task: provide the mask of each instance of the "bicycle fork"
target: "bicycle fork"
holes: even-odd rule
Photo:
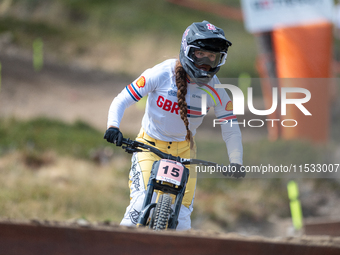
[[[170,218],[168,222],[168,229],[176,229],[178,222],[178,218],[181,207],[182,201],[184,196],[187,180],[188,182],[189,171],[186,167],[188,173],[184,175],[180,186],[173,186],[175,185],[170,186],[156,180],[157,172],[157,168],[153,167],[151,173],[147,187],[145,198],[143,204],[141,213],[138,220],[137,227],[146,226],[151,210],[151,209],[155,208],[157,203],[151,203],[154,191],[157,190],[166,193],[174,194],[176,196],[174,204],[174,208],[170,214]]]

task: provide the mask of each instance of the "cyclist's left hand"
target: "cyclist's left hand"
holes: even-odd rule
[[[223,173],[224,175],[233,177],[237,178],[241,178],[245,177],[246,173],[244,167],[242,167],[242,165],[235,163],[231,163],[228,167],[228,171]]]

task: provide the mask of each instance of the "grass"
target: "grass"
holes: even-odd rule
[[[65,61],[70,61],[74,58],[80,56],[90,58],[89,62],[94,66],[103,69],[135,76],[138,75],[146,69],[166,59],[178,56],[181,38],[185,28],[193,22],[207,20],[224,29],[227,37],[233,44],[230,50],[227,63],[220,71],[220,77],[238,77],[240,73],[247,72],[253,77],[257,76],[254,64],[256,56],[254,37],[246,32],[241,22],[225,19],[212,14],[193,10],[172,4],[166,1],[147,0],[143,1],[134,0],[124,1],[109,1],[105,0],[97,1],[61,0],[63,1],[51,0],[42,2],[36,1],[29,1],[17,0],[7,11],[4,16],[0,18],[0,31],[10,31],[13,35],[15,43],[30,49],[33,41],[36,37],[42,38],[47,51]],[[99,58],[103,63],[95,65]],[[105,50],[105,54],[99,53]]]
[[[123,214],[128,201],[128,195],[125,182],[118,181],[113,164],[103,167],[93,163],[85,162],[82,160],[65,157],[55,157],[51,163],[43,165],[38,168],[27,167],[23,162],[20,154],[14,153],[1,160],[0,195],[0,218],[53,220],[64,221],[85,218],[90,221],[108,221],[118,222]]]
[[[89,220],[109,220],[117,222],[123,213],[128,202],[127,175],[129,167],[129,158],[125,157],[113,146],[109,146],[103,138],[103,134],[84,123],[80,122],[69,125],[59,121],[40,118],[28,121],[0,120],[0,131],[0,214],[2,218],[29,219],[65,220],[85,217]]]
[[[209,13],[195,10],[173,4],[166,1],[144,0],[113,1],[105,0],[62,0],[30,1],[18,0],[13,2],[0,18],[0,32],[10,32],[13,36],[13,42],[30,50],[33,42],[37,38],[43,38],[45,52],[64,62],[73,61],[77,58],[81,58],[80,62],[92,67],[132,76],[138,76],[146,69],[166,59],[178,56],[182,34],[186,27],[193,22],[207,20],[224,29],[226,36],[233,44],[229,51],[226,65],[222,67],[219,73],[219,77],[237,78],[243,73],[247,73],[252,77],[259,77],[255,66],[257,55],[257,49],[254,36],[246,32],[243,23]],[[234,7],[240,7],[240,1],[234,0],[230,1],[212,0],[211,2],[222,4],[227,4]],[[337,48],[339,40],[334,39],[334,55],[338,55]]]
[[[109,145],[107,143],[103,138],[103,134],[83,122],[79,121],[72,125],[68,125],[58,120],[50,120],[43,118],[38,118],[25,122],[12,119],[8,120],[0,120],[0,155],[14,149],[19,149],[25,152],[40,153],[50,150],[51,148],[60,155],[67,155],[73,157],[85,159],[90,157],[92,152],[96,150],[102,150]]]

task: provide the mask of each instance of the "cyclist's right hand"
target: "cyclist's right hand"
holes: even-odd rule
[[[109,142],[111,143],[115,143],[117,147],[118,146],[122,146],[122,142],[123,136],[119,129],[115,127],[111,127],[107,129],[105,133],[104,138],[105,139]]]

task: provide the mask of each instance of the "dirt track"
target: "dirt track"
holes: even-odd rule
[[[191,231],[187,232],[167,232],[157,233],[141,229],[132,229],[115,226],[91,226],[86,224],[82,226],[72,225],[58,225],[55,223],[18,223],[0,222],[0,250],[1,254],[11,255],[50,254],[61,254],[65,255],[72,254],[99,254],[103,255],[110,254],[165,254],[194,254],[198,255],[202,254],[223,254],[254,255],[272,254],[281,255],[315,255],[319,254],[336,255],[340,254],[340,237],[336,238],[326,237],[308,237],[277,239],[267,239],[259,237],[243,237],[233,234],[223,234],[195,232]]]
[[[42,116],[61,120],[69,122],[73,122],[77,120],[82,120],[101,130],[105,131],[108,109],[113,98],[117,94],[131,81],[126,78],[122,78],[98,71],[91,71],[82,69],[78,69],[71,66],[62,66],[46,62],[43,69],[39,72],[34,71],[31,60],[13,55],[0,55],[0,59],[2,66],[2,81],[0,97],[0,117],[15,117],[21,119],[28,119],[33,117]],[[137,132],[143,111],[134,106],[126,112],[122,125],[126,132]],[[130,125],[127,123],[133,123],[136,125]]]

